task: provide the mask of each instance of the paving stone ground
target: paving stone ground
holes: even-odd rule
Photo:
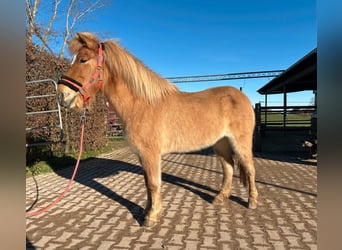
[[[163,157],[162,163],[163,177],[162,191],[164,212],[160,223],[152,228],[145,228],[141,225],[142,221],[141,215],[146,201],[146,192],[141,168],[137,159],[127,147],[88,161],[82,162],[70,192],[56,206],[46,213],[26,219],[26,249],[176,249],[317,249],[317,169],[316,162],[295,154],[275,153],[257,153],[254,158],[257,173],[256,180],[259,196],[259,207],[255,210],[246,209],[248,194],[247,190],[239,184],[238,171],[234,174],[231,197],[221,205],[215,205],[211,202],[218,191],[222,180],[222,171],[217,159],[209,150],[190,154],[169,154]],[[73,170],[73,166],[57,172],[26,179],[26,207],[30,208],[33,204],[33,211],[45,206],[63,191]]]

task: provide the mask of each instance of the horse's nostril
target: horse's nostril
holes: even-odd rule
[[[63,105],[64,101],[64,94],[65,93],[62,92],[58,93],[57,97],[59,104]]]
[[[67,93],[59,92],[57,95],[57,99],[59,104],[63,107],[68,108],[72,105],[77,95],[72,96],[72,95],[69,94],[71,93]]]

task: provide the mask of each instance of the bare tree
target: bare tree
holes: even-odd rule
[[[45,46],[47,43],[48,36],[50,35],[50,32],[53,24],[56,18],[59,5],[60,4],[62,0],[54,0],[53,8],[51,17],[46,29],[44,33],[44,35],[42,39],[43,45],[42,43],[41,51],[43,51]]]
[[[28,20],[27,36],[27,40],[32,41],[32,37],[35,32],[36,28],[36,24],[35,21],[37,12],[40,2],[40,0],[25,0],[26,8],[26,12]]]
[[[41,50],[47,49],[52,52],[52,50],[49,46],[49,40],[51,43],[51,38],[55,36],[58,42],[58,46],[54,46],[55,52],[58,56],[58,62],[63,56],[65,51],[67,40],[68,40],[79,23],[86,22],[85,16],[103,7],[111,4],[112,0],[98,0],[94,1],[90,0],[25,0],[27,19],[27,39],[32,42],[33,36],[37,37],[42,44]],[[56,30],[53,29],[56,20],[61,21],[64,28]],[[43,14],[45,15],[44,19],[37,17]],[[41,21],[38,23],[37,18]],[[45,19],[47,15],[49,18]],[[57,38],[56,34],[59,34]],[[59,45],[61,49],[58,49]],[[51,9],[51,14],[49,13]]]
[[[79,1],[75,0],[70,0],[67,9],[65,23],[65,27],[62,44],[60,52],[58,56],[58,60],[60,60],[63,56],[68,38],[69,38],[76,24],[82,20],[86,15],[91,13],[92,12],[96,11],[96,10],[109,4],[109,2],[98,0],[94,2],[92,1],[85,1],[85,7],[82,8]]]
[[[39,0],[25,0],[26,7],[27,21],[28,25],[27,30],[27,34],[26,39],[28,39],[31,43],[34,34],[42,43],[42,51],[45,46],[50,52],[53,52],[51,48],[47,45],[47,38],[44,39],[42,35],[44,29],[40,26],[38,24],[36,20],[36,17],[38,13],[38,9],[41,5],[41,1]],[[50,21],[52,26],[53,21],[54,20]],[[63,0],[58,0],[61,1]]]

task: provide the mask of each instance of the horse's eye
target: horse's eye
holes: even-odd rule
[[[87,62],[87,59],[82,58],[78,61],[81,63],[83,63]]]

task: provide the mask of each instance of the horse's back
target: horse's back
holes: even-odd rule
[[[216,87],[197,92],[193,92],[189,93],[185,92],[181,92],[180,97],[175,100],[177,102],[182,105],[185,109],[190,107],[194,111],[198,111],[197,115],[201,116],[201,114],[205,115],[206,114],[211,113],[220,117],[221,119],[225,117],[228,119],[239,119],[242,115],[241,119],[245,119],[247,123],[248,122],[254,124],[254,112],[253,107],[248,97],[241,91],[233,87],[229,86],[224,86],[220,87]]]
[[[158,132],[162,135],[166,151],[181,151],[194,150],[210,146],[223,137],[230,137],[244,133],[250,135],[254,127],[254,111],[248,98],[240,91],[232,87],[216,87],[197,92],[181,92],[164,103],[164,107],[160,116],[163,124],[162,130]]]

